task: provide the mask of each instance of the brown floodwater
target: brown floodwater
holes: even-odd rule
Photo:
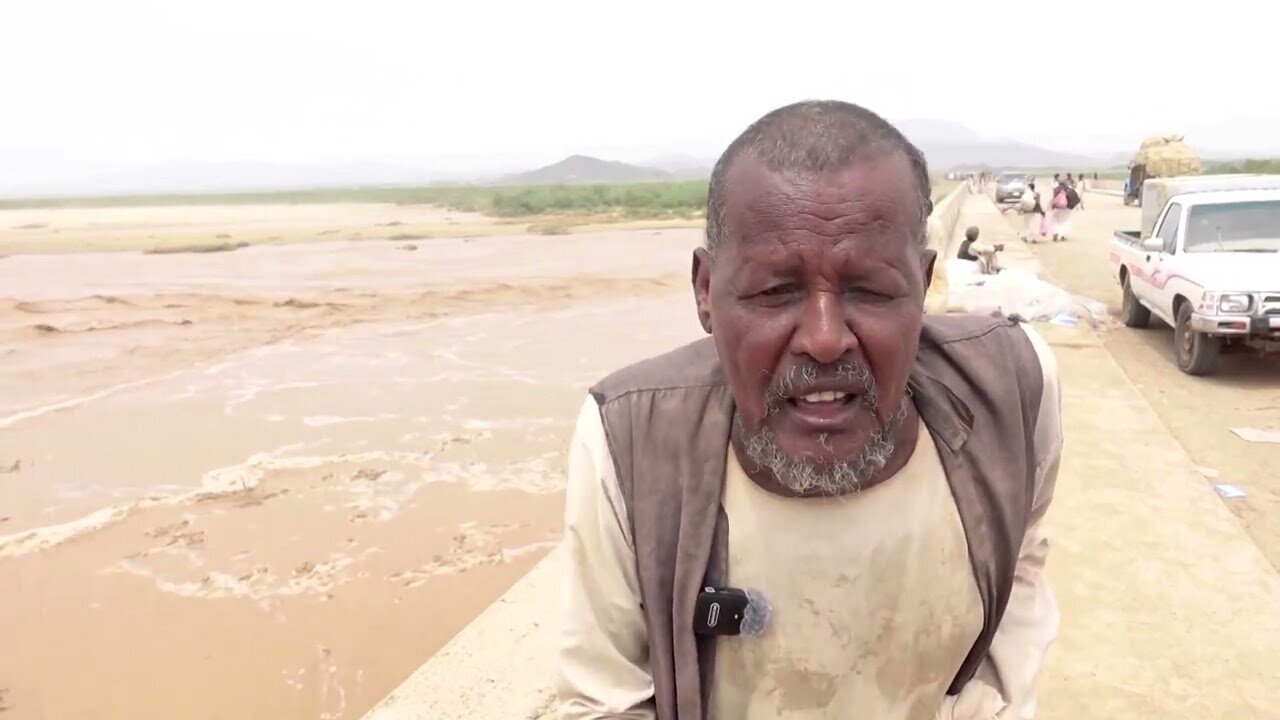
[[[413,252],[386,241],[248,247],[230,253],[155,255],[124,253],[0,257],[0,647],[0,704],[6,718],[358,718],[554,546],[559,534],[565,447],[587,385],[623,363],[698,336],[687,279],[688,251],[699,238],[693,230],[425,241]]]

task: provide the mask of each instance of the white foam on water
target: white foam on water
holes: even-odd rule
[[[459,544],[451,553],[437,556],[424,565],[405,571],[395,573],[388,578],[408,588],[418,587],[439,576],[460,574],[481,566],[504,564],[533,553],[550,550],[560,543],[559,539],[538,541],[519,546],[491,548],[500,535],[513,529],[511,525],[480,526],[469,521],[460,526]]]
[[[0,418],[0,428],[10,427],[20,422],[42,416],[54,412],[71,408],[113,395],[117,393],[172,378],[188,371],[184,369],[160,375],[110,386],[88,394],[65,399],[31,408]]]
[[[378,550],[371,548],[357,555],[333,553],[325,561],[305,564],[296,568],[286,577],[282,577],[265,565],[260,565],[247,572],[238,573],[215,570],[207,573],[197,580],[174,580],[166,578],[142,562],[127,558],[101,572],[107,573],[121,573],[147,578],[162,592],[188,598],[214,599],[227,598],[253,600],[264,609],[271,609],[273,599],[305,595],[324,595],[333,588],[351,580],[346,570]]]
[[[224,411],[229,415],[235,407],[251,401],[263,392],[270,392],[294,389],[308,389],[325,386],[346,384],[350,381],[338,380],[330,381],[295,381],[270,385],[262,384],[250,384],[236,389],[230,392],[228,397],[224,404]]]
[[[488,419],[470,418],[457,421],[464,429],[476,430],[521,429],[555,424],[557,420],[547,417],[539,418],[520,418]]]
[[[485,463],[436,462],[436,454],[458,440],[473,442],[491,437],[491,433],[482,430],[463,435],[444,433],[430,436],[439,446],[436,451],[390,451],[380,450],[330,455],[306,455],[288,456],[287,453],[306,447],[306,443],[293,443],[268,451],[256,453],[242,462],[204,472],[198,489],[185,492],[152,495],[98,509],[75,520],[31,529],[0,537],[0,558],[20,556],[48,549],[119,522],[136,512],[154,507],[186,505],[249,492],[260,486],[266,474],[273,471],[312,469],[332,464],[399,465],[421,470],[413,482],[400,473],[388,473],[381,483],[376,475],[367,482],[344,483],[341,492],[356,495],[345,505],[365,512],[368,519],[383,521],[395,516],[422,486],[433,483],[460,483],[470,490],[483,492],[511,490],[542,494],[563,490],[563,471],[554,465],[561,453],[549,451],[538,457],[492,467]],[[353,481],[361,480],[358,473]]]
[[[564,489],[563,469],[555,467],[555,462],[561,457],[561,452],[548,452],[536,458],[510,463],[494,468],[483,462],[461,463],[438,463],[433,465],[425,476],[429,482],[447,482],[464,484],[469,490],[481,492],[508,491],[520,491],[535,494],[545,494],[558,492]]]
[[[30,529],[0,537],[0,558],[15,557],[51,548],[83,535],[91,533],[123,520],[134,512],[153,507],[189,504],[252,490],[259,484],[264,474],[264,467],[278,455],[303,446],[295,443],[271,451],[255,454],[242,463],[209,471],[203,474],[199,489],[181,493],[153,495],[101,508],[72,521]]]
[[[302,419],[304,424],[310,427],[322,427],[341,424],[375,422],[389,420],[403,420],[403,415],[383,413],[375,416],[345,416],[323,415],[306,416]]]

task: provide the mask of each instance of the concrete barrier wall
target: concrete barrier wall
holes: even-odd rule
[[[557,608],[559,600],[560,554],[554,551],[408,678],[401,686],[364,716],[366,720],[539,720],[553,717]],[[928,246],[945,253],[969,193],[962,183],[937,204],[928,221]],[[945,261],[935,264],[935,275],[929,296],[940,298],[941,304],[935,312],[945,312],[946,296]]]
[[[929,247],[939,253],[925,301],[925,312],[931,314],[945,314],[948,303],[949,286],[946,271],[946,259],[951,239],[955,232],[966,198],[970,195],[967,184],[962,183],[936,204],[929,218],[927,231]]]

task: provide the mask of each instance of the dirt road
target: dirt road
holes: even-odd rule
[[[1104,333],[1104,344],[1180,443],[1212,481],[1233,484],[1249,493],[1245,498],[1225,500],[1274,566],[1280,567],[1280,444],[1247,443],[1230,432],[1231,427],[1280,428],[1280,357],[1262,358],[1254,354],[1224,355],[1218,371],[1212,377],[1190,377],[1180,372],[1174,363],[1172,330],[1154,317],[1150,329],[1136,330],[1117,325]],[[1072,292],[1104,302],[1115,316],[1119,314],[1120,290],[1109,274],[1108,246],[1113,230],[1138,228],[1139,209],[1124,206],[1118,196],[1085,193],[1085,209],[1073,215],[1074,237],[1067,243],[1039,243],[1032,246],[1049,279]]]

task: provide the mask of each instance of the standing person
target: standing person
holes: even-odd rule
[[[1079,196],[1075,189],[1068,184],[1067,180],[1061,180],[1053,192],[1052,207],[1049,215],[1050,223],[1050,232],[1053,242],[1066,241],[1071,233],[1071,214],[1079,204]]]
[[[1022,218],[1022,226],[1020,234],[1021,239],[1025,242],[1033,243],[1037,242],[1043,218],[1045,213],[1041,203],[1041,197],[1036,188],[1035,182],[1031,180],[1020,198],[1019,207]]]
[[[1057,366],[1048,344],[1030,327],[1011,319],[972,315],[924,315],[924,302],[936,256],[925,238],[931,188],[924,155],[893,126],[871,110],[838,101],[808,101],[774,110],[751,124],[723,153],[710,176],[705,244],[692,252],[692,287],[698,318],[708,337],[620,370],[593,385],[578,417],[568,461],[557,687],[564,720],[735,720],[760,717],[985,720],[1027,720],[1036,714],[1035,685],[1060,617],[1044,571],[1048,542],[1044,521],[1056,482],[1063,441]]]

